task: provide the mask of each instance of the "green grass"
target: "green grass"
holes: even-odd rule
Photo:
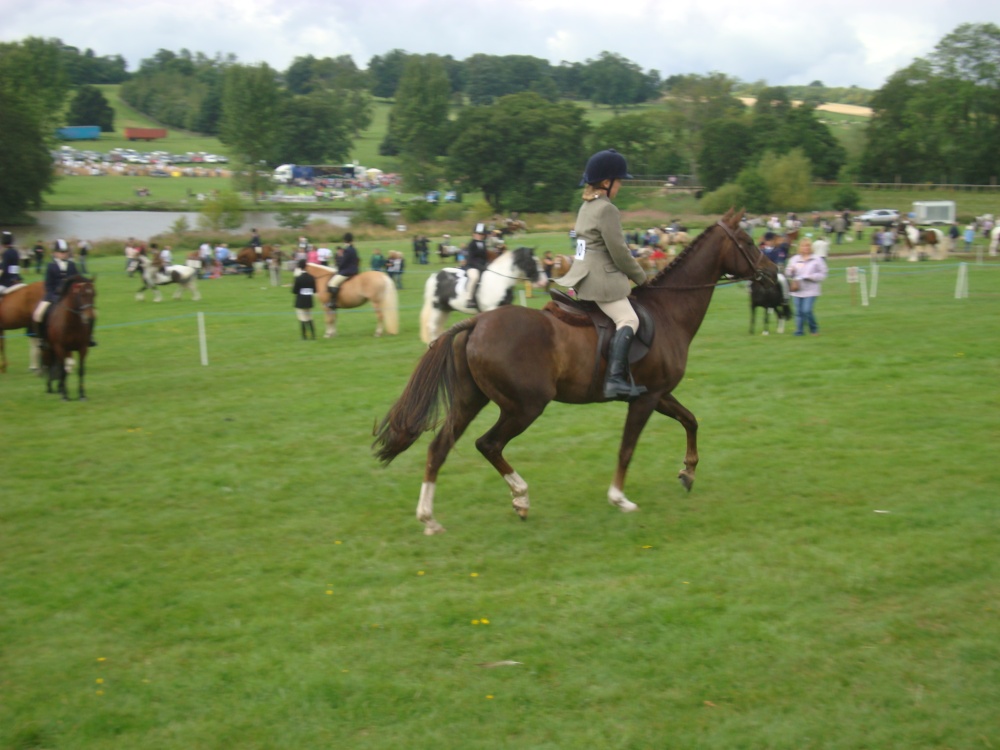
[[[408,265],[400,336],[374,340],[371,308],[341,312],[339,339],[300,342],[289,291],[237,276],[201,283],[204,300],[139,304],[117,258],[97,258],[100,347],[88,358],[88,402],[60,403],[26,370],[26,340],[8,341],[11,371],[1,377],[0,408],[5,416],[3,501],[0,505],[0,748],[639,748],[986,748],[996,745],[1000,674],[996,629],[1000,591],[996,452],[1000,265],[970,266],[970,298],[954,300],[955,264],[901,263],[883,267],[878,296],[866,309],[853,299],[838,259],[817,308],[821,337],[747,336],[746,294],[736,286],[718,289],[676,394],[699,418],[701,463],[690,495],[674,480],[683,455],[683,430],[674,422],[654,416],[638,446],[626,490],[642,511],[624,516],[606,503],[625,405],[552,406],[506,453],[531,486],[533,509],[526,524],[511,513],[507,487],[472,446],[495,412],[481,414],[442,469],[435,511],[449,533],[427,539],[413,517],[428,437],[384,470],[370,456],[371,428],[397,397],[421,351],[416,324],[423,273]],[[206,312],[209,367],[199,365],[196,311]],[[502,659],[523,664],[495,669],[477,666]]]

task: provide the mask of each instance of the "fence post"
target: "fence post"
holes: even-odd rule
[[[197,312],[201,361],[202,366],[208,366],[208,358],[206,332],[203,312]]]
[[[968,298],[969,294],[968,289],[968,271],[966,262],[961,262],[959,265],[955,291],[955,299]]]

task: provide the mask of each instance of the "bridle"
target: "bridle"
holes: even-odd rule
[[[720,219],[716,223],[726,234],[746,260],[751,270],[749,274],[726,278],[702,284],[685,286],[678,286],[666,284],[659,284],[655,285],[647,283],[642,287],[677,290],[686,290],[706,288],[721,286],[749,280],[761,282],[766,276],[760,263],[766,256],[758,250],[758,256],[755,261],[751,256],[750,249],[742,242],[734,231]]]
[[[94,308],[93,302],[78,304],[80,305],[75,307],[69,303],[71,298],[74,301],[79,302],[83,291],[77,287],[84,285],[90,285],[92,290],[92,285],[90,281],[84,282],[80,281],[73,284],[73,291],[66,295],[68,310],[82,319],[85,312],[90,309]]]

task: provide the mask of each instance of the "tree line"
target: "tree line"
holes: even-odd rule
[[[988,24],[962,24],[942,39],[931,54],[894,73],[869,99],[874,114],[855,153],[848,154],[814,109],[829,91],[817,80],[804,89],[747,84],[720,73],[661,76],[609,51],[583,63],[551,64],[535,57],[475,55],[461,62],[447,56],[417,55],[398,50],[372,58],[364,71],[349,57],[297,57],[286,71],[240,63],[233,57],[160,50],[129,75],[120,56],[101,57],[52,40],[32,39],[0,45],[0,168],[0,215],[36,206],[52,180],[47,154],[55,127],[62,124],[101,124],[110,109],[92,83],[123,81],[122,98],[163,123],[219,136],[255,183],[262,164],[338,162],[347,157],[355,136],[370,123],[373,96],[392,100],[388,131],[380,150],[398,157],[409,188],[419,190],[446,182],[463,190],[481,190],[496,210],[557,211],[571,206],[576,174],[589,151],[613,145],[628,156],[635,174],[695,174],[718,201],[726,199],[757,211],[808,207],[811,180],[989,183],[1000,171],[1000,28]],[[580,98],[613,107],[617,115],[596,128],[588,124]],[[735,96],[752,92],[758,100],[750,109]],[[853,196],[845,187],[838,201],[848,208]],[[657,107],[628,108],[655,98]]]

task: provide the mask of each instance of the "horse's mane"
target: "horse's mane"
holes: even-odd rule
[[[59,290],[59,297],[65,296],[65,295],[73,284],[80,282],[85,282],[90,283],[92,280],[78,274],[77,275],[70,277],[63,281],[62,285]]]
[[[705,240],[710,231],[714,226],[714,224],[703,231],[686,247],[667,265],[656,274],[648,283],[653,284],[666,278],[673,272],[689,257],[695,253],[697,249]]]

